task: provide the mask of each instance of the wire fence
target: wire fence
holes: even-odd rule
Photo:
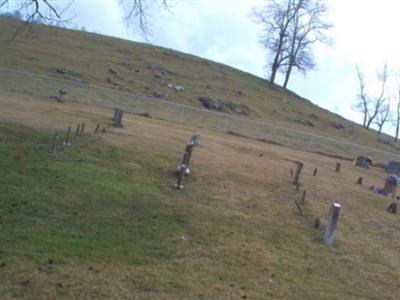
[[[55,98],[61,88],[67,90],[67,100],[85,104],[90,104],[107,108],[113,108],[118,105],[122,107],[127,113],[149,115],[153,118],[187,125],[198,130],[207,129],[243,136],[307,151],[317,152],[339,157],[353,158],[357,155],[362,154],[372,156],[375,161],[387,162],[393,160],[400,160],[400,154],[381,150],[371,147],[331,138],[298,130],[281,127],[191,106],[141,95],[88,84],[78,81],[67,80],[20,71],[10,69],[0,68],[0,89],[6,92],[21,92],[30,94],[37,97]]]

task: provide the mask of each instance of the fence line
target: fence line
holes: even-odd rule
[[[68,93],[68,99],[81,103],[94,104],[110,109],[116,105],[122,105],[127,112],[142,114],[147,113],[156,118],[194,126],[201,128],[206,128],[224,132],[230,132],[254,138],[262,139],[308,151],[321,152],[332,155],[352,157],[358,154],[370,154],[374,159],[389,160],[400,160],[400,155],[368,146],[356,144],[346,141],[316,134],[269,124],[244,118],[213,111],[184,104],[176,103],[130,92],[120,91],[100,86],[88,84],[80,81],[67,80],[13,69],[0,68],[1,89],[31,93],[36,96],[46,97],[55,96],[60,88],[66,89]]]

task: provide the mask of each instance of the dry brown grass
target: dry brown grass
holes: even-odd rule
[[[374,168],[367,170],[355,167],[349,161],[342,161],[342,172],[335,173],[336,159],[247,139],[204,131],[201,137],[201,146],[195,150],[192,163],[193,175],[187,180],[183,196],[201,189],[209,194],[209,199],[186,203],[186,208],[190,213],[200,215],[190,220],[193,227],[201,227],[204,233],[209,235],[210,244],[198,244],[194,235],[191,241],[183,242],[177,259],[148,266],[114,265],[106,262],[95,266],[71,262],[30,272],[33,299],[75,298],[80,299],[241,299],[383,299],[397,299],[399,291],[400,265],[400,233],[399,216],[388,214],[385,210],[392,199],[370,193],[368,186],[383,184],[383,170]],[[4,94],[1,99],[1,122],[19,123],[38,129],[65,130],[67,126],[86,121],[88,130],[92,131],[97,123],[110,124],[111,111],[75,103],[58,104],[46,99],[38,99],[20,94]],[[197,129],[127,114],[124,118],[124,129],[111,128],[102,136],[104,140],[122,148],[131,149],[149,156],[164,156],[170,159],[169,169],[173,169],[179,160],[188,138]],[[313,217],[319,217],[325,225],[330,204],[335,199],[342,204],[336,245],[331,249],[322,245],[322,230],[312,230]],[[289,170],[295,160],[301,160],[306,164],[301,179],[301,190],[308,190],[304,216],[299,216],[293,201],[302,196],[290,182]],[[181,289],[175,287],[170,274],[178,274],[184,285]],[[364,176],[364,186],[356,185],[357,176]],[[63,289],[57,288],[57,282],[62,279]],[[313,178],[312,171],[318,167],[318,175]],[[237,224],[236,231],[231,231],[230,224]],[[18,266],[22,270],[33,270],[28,266]],[[27,274],[21,271],[14,281]],[[171,197],[170,202],[184,201]],[[140,282],[141,289],[136,288]]]

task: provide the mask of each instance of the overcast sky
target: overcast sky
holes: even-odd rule
[[[400,2],[395,0],[368,1],[364,0],[326,0],[329,10],[328,19],[334,26],[330,32],[335,44],[332,48],[318,47],[315,52],[319,69],[309,72],[306,76],[294,73],[288,87],[302,96],[325,108],[338,113],[357,122],[361,122],[361,115],[352,110],[356,97],[358,86],[355,70],[355,64],[361,65],[366,74],[367,88],[376,86],[376,70],[381,69],[384,62],[388,62],[390,68],[395,69],[400,66],[400,44],[398,37]],[[152,9],[152,35],[147,40],[153,44],[193,54],[235,67],[262,77],[267,77],[266,62],[266,54],[258,42],[260,29],[251,19],[252,8],[265,6],[267,0],[173,0],[171,12],[165,11],[157,5]],[[67,15],[75,15],[73,22],[91,31],[138,41],[144,41],[137,29],[128,30],[122,21],[125,13],[118,0],[75,0]]]

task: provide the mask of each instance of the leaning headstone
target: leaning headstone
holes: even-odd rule
[[[336,235],[336,229],[339,216],[339,211],[340,213],[341,206],[339,203],[335,202],[331,205],[328,219],[328,223],[325,231],[324,240],[325,245],[331,246],[334,243]]]
[[[71,130],[71,126],[69,126],[67,130],[67,132],[65,140],[63,143],[64,146],[71,146],[70,137]]]
[[[185,151],[188,154],[185,162],[184,162],[187,167],[189,166],[191,158],[194,145],[195,144],[188,143],[190,144],[187,144]]]
[[[298,187],[299,183],[301,172],[304,166],[304,163],[299,161],[296,161],[297,167],[295,171],[294,179],[293,180],[293,184],[297,185]]]

